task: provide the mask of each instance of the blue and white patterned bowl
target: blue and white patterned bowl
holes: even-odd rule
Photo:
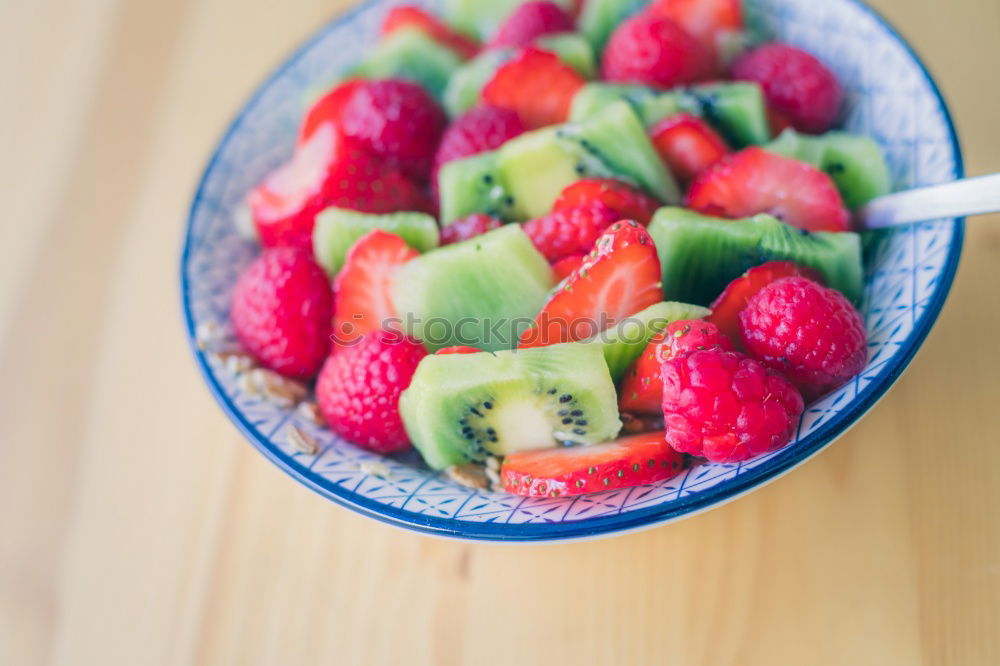
[[[762,485],[807,460],[852,426],[897,380],[929,332],[950,289],[961,251],[964,221],[950,218],[883,234],[870,246],[863,311],[868,326],[870,361],[855,381],[807,408],[794,443],[782,450],[738,465],[702,464],[667,482],[575,498],[529,499],[465,489],[422,466],[415,454],[406,459],[385,458],[356,449],[292,411],[282,409],[241,390],[233,376],[193,343],[196,358],[212,392],[228,415],[258,449],[294,478],[335,502],[388,523],[431,534],[467,539],[514,542],[578,539],[650,527],[713,507]],[[321,85],[352,64],[372,43],[391,0],[373,0],[333,21],[292,56],[260,88],[232,124],[207,167],[191,208],[181,267],[182,300],[189,336],[206,323],[228,328],[229,295],[240,271],[257,251],[237,235],[232,219],[244,194],[290,154],[305,92]],[[755,26],[770,35],[806,48],[831,66],[848,90],[847,129],[875,136],[887,153],[897,188],[946,182],[963,176],[960,149],[945,103],[918,57],[886,22],[857,0],[752,0],[749,10]],[[318,455],[302,454],[286,440],[293,423],[322,444]]]

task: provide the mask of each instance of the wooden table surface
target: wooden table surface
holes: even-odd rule
[[[557,662],[577,664],[998,664],[1000,656],[1000,361],[995,336],[1000,327],[1000,218],[973,219],[952,297],[909,372],[873,412],[838,443],[796,472],[732,504],[670,526],[602,541],[539,547],[472,545],[408,534],[337,507],[293,482],[244,441],[208,395],[188,354],[180,323],[176,275],[184,212],[210,148],[250,90],[294,45],[349,2],[334,0],[177,0],[166,2],[131,0],[0,2],[0,118],[5,212],[0,227],[0,499],[0,664],[504,664]],[[875,4],[920,48],[952,104],[972,175],[1000,170],[999,3],[993,0],[875,0]]]

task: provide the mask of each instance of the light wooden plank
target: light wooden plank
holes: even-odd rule
[[[0,466],[0,664],[336,664],[683,663],[884,663],[983,664],[1000,662],[1000,409],[1000,360],[993,332],[1000,329],[995,267],[1000,261],[1000,218],[970,223],[965,259],[945,313],[904,379],[856,429],[805,467],[738,502],[669,527],[598,542],[525,548],[451,543],[395,530],[333,506],[290,480],[247,446],[214,405],[188,356],[179,321],[175,273],[183,213],[210,147],[254,84],[292,47],[347,1],[277,4],[263,0],[148,3],[107,0],[40,2],[0,5],[5,100],[1,125],[17,134],[2,173],[10,216],[0,223]],[[945,13],[936,0],[879,0],[876,4],[921,48],[955,109],[972,173],[1000,169],[997,131],[1000,5],[993,0],[959,0]]]

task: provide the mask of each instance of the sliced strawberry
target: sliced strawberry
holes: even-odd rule
[[[336,345],[346,346],[368,333],[380,330],[389,330],[396,313],[391,301],[391,289],[393,276],[399,267],[419,255],[398,236],[381,230],[373,230],[358,240],[347,253],[344,266],[337,275],[334,284],[334,316],[333,337]]]
[[[484,214],[475,213],[465,218],[454,221],[442,227],[440,237],[441,245],[447,245],[467,240],[499,228],[503,224],[500,220]]]
[[[610,443],[588,446],[575,446],[515,453],[506,457],[501,470],[501,479],[505,490],[510,493],[530,497],[548,497],[571,496],[654,483],[674,477],[683,470],[685,462],[684,455],[676,452],[666,443],[664,431],[624,437]]]
[[[480,349],[469,346],[452,346],[440,349],[434,354],[439,355],[471,354],[483,352]]]
[[[663,161],[675,175],[685,182],[689,182],[700,173],[717,162],[729,152],[728,146],[719,134],[700,118],[686,113],[677,113],[666,118],[655,126],[651,132],[652,141]]]
[[[583,340],[662,300],[660,263],[652,239],[644,228],[634,221],[614,223],[596,242],[592,251],[580,267],[569,276],[546,304],[532,326],[525,331],[520,342],[520,347],[536,347]]]
[[[300,126],[298,141],[300,145],[306,142],[310,139],[317,128],[326,123],[332,123],[335,128],[340,128],[343,110],[353,95],[359,88],[363,82],[359,80],[349,80],[334,87],[316,102],[307,112]]]
[[[600,201],[592,201],[580,206],[555,210],[548,215],[525,222],[523,228],[535,246],[546,258],[549,262],[555,262],[567,256],[589,253],[596,240],[614,223],[619,220],[619,215]]]
[[[586,254],[574,254],[562,258],[554,263],[552,267],[558,281],[561,281],[568,277],[582,265],[586,257]]]
[[[562,62],[555,54],[532,47],[526,47],[516,56],[498,68],[483,90],[482,95],[484,101],[495,106],[516,111],[525,125],[531,129],[564,122],[568,119],[571,103],[576,93],[587,81],[572,68]]]
[[[716,61],[717,73],[723,73],[725,64],[723,60],[725,43],[743,30],[744,22],[740,0],[654,0],[649,6],[647,12],[672,20],[683,28],[712,53]]]
[[[594,201],[599,201],[617,213],[620,219],[627,219],[636,221],[643,225],[647,225],[655,212],[662,205],[656,199],[633,187],[618,180],[593,178],[580,180],[570,185],[563,190],[553,206],[553,210],[578,207]]]
[[[343,139],[338,134],[333,123],[326,122],[313,131],[308,140],[298,146],[291,160],[268,176],[263,183],[249,193],[247,200],[261,243],[264,247],[289,246],[311,251],[312,247],[311,235],[315,216],[327,206],[326,185],[343,148]]]
[[[316,215],[325,208],[333,206],[373,213],[385,213],[406,210],[434,213],[434,204],[426,194],[404,175],[390,168],[340,135],[332,122],[326,122],[319,126],[305,143],[299,145],[291,161],[276,170],[248,195],[247,201],[262,245],[266,247],[288,246],[312,250],[311,236]]]
[[[662,415],[662,392],[661,365],[664,361],[693,351],[720,347],[728,351],[733,348],[731,341],[712,323],[700,320],[685,320],[671,323],[651,340],[647,347],[625,375],[619,393],[619,406],[622,412],[639,415]]]
[[[822,275],[814,269],[788,261],[773,261],[750,269],[741,276],[730,283],[711,305],[712,314],[706,319],[720,328],[735,344],[740,344],[741,335],[738,315],[754,295],[769,284],[784,277],[799,276],[806,277],[823,285],[824,281]]]
[[[419,29],[437,42],[451,49],[464,60],[471,58],[479,51],[479,45],[469,38],[453,30],[435,16],[414,5],[401,5],[391,9],[384,21],[382,27],[382,36],[388,35],[400,29],[411,27]]]
[[[830,177],[809,164],[770,153],[758,147],[751,147],[721,160],[698,176],[689,191],[686,200],[687,206],[699,212],[733,218],[738,218],[760,213],[770,213],[787,223],[800,229],[811,231],[845,231],[850,229],[850,215],[836,187]]]

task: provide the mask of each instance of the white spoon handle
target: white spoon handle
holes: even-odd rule
[[[939,219],[1000,212],[1000,173],[959,180],[948,183],[899,192],[876,198],[857,212],[857,222],[862,228],[877,229]]]

